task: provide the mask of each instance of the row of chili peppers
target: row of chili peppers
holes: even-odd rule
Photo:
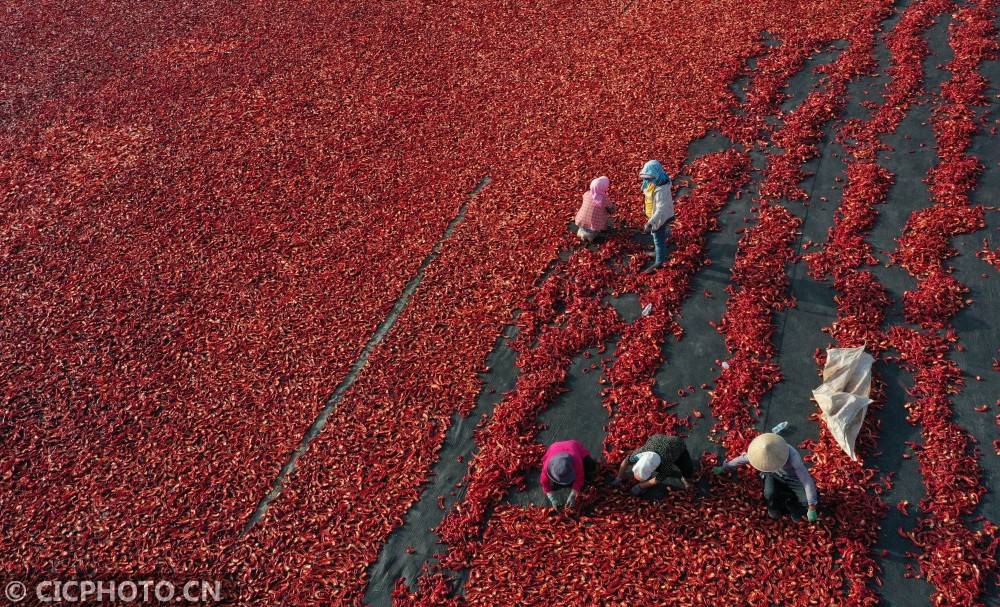
[[[785,118],[784,127],[774,135],[775,142],[783,147],[783,154],[769,154],[757,209],[757,223],[745,231],[740,242],[732,273],[732,283],[727,289],[731,295],[719,329],[726,339],[726,345],[731,355],[716,382],[711,403],[717,431],[726,433],[722,443],[731,452],[741,451],[754,435],[752,418],[746,404],[756,407],[761,399],[780,378],[780,370],[773,361],[776,352],[771,340],[773,331],[771,312],[795,305],[787,291],[786,265],[799,259],[791,245],[797,240],[801,220],[776,202],[781,199],[801,199],[803,195],[797,184],[802,178],[800,166],[818,153],[815,143],[822,135],[823,125],[839,113],[846,101],[846,85],[853,77],[873,67],[871,59],[878,23],[888,9],[884,4],[871,7],[864,22],[868,27],[856,28],[850,44],[831,65],[820,68],[826,74],[819,90],[813,92]]]
[[[648,423],[650,414],[656,416],[656,411],[661,407],[658,402],[654,403],[643,396],[653,396],[648,391],[649,389],[642,380],[629,382],[622,382],[622,386],[626,387],[626,391],[622,391],[618,388],[619,382],[614,380],[615,370],[619,364],[617,360],[609,375],[612,380],[613,389],[609,392],[613,394],[620,391],[628,394],[629,387],[633,392],[637,389],[640,396],[636,400],[641,402],[647,407],[638,407],[634,410],[628,409],[623,410],[619,407],[613,409],[614,417],[613,416],[612,428],[614,425],[614,420],[629,420],[629,416],[633,418],[634,428],[639,429],[640,433],[644,431],[647,433],[653,429],[668,429],[658,420],[652,427]],[[845,554],[850,553],[844,561],[853,564],[856,570],[864,571],[870,577],[874,575],[873,571],[874,567],[870,559],[864,555],[865,550],[863,545],[860,554],[856,554],[855,547],[850,545],[848,540],[841,540],[840,545]],[[661,340],[667,326],[674,325],[676,323],[665,314],[660,320],[660,328],[656,334]],[[649,361],[657,359],[654,354],[653,356],[639,357],[643,364],[621,367],[629,371],[635,371],[634,367],[641,369],[650,365]],[[860,582],[860,589],[857,588],[858,582],[854,581],[853,593],[866,594],[871,598],[871,592],[864,589],[864,583]],[[619,357],[624,352],[630,351],[628,344],[624,338],[622,342],[619,346]],[[646,370],[645,376],[647,385],[651,378],[652,372],[656,370],[657,364],[652,364],[651,370]],[[487,549],[478,550],[479,554],[492,554],[496,551],[495,547],[491,546]],[[494,600],[496,599],[493,589],[487,584],[487,594],[482,596],[487,596]],[[626,378],[631,379],[632,374],[643,379],[643,372],[636,373],[627,373]],[[870,519],[865,529],[870,529],[874,528],[874,520]],[[511,532],[505,529],[501,529],[501,538]],[[658,350],[659,339],[650,340]],[[677,281],[666,281],[662,285],[674,285]],[[670,289],[661,287],[661,293],[665,292],[670,293]],[[630,327],[642,327],[644,322],[640,322]],[[634,442],[637,437],[628,437],[633,440],[626,441],[626,444]],[[867,539],[870,545],[872,538],[870,533]],[[510,597],[510,600],[515,600],[522,597]],[[601,595],[603,600],[607,600],[607,595]],[[654,305],[652,310],[657,310],[659,306]],[[847,513],[847,517],[849,520],[852,513]],[[616,434],[610,433],[609,439]],[[532,584],[529,584],[525,587],[530,588]],[[670,312],[670,306],[665,309]],[[518,571],[519,576],[524,572]],[[602,589],[607,590],[603,585]],[[401,592],[401,596],[406,593]],[[507,541],[505,537],[503,541]],[[646,388],[644,392],[643,387]]]
[[[858,266],[879,263],[864,235],[874,226],[878,214],[874,205],[884,203],[895,177],[878,162],[878,153],[887,147],[880,141],[883,136],[895,131],[923,89],[923,62],[930,52],[923,35],[936,19],[953,7],[953,0],[923,0],[908,6],[884,41],[890,55],[889,79],[884,88],[881,104],[866,103],[871,113],[867,119],[849,119],[837,132],[837,140],[848,152],[845,171],[846,183],[839,207],[824,250],[806,255],[811,273],[815,278],[833,277],[859,285],[871,282],[867,277],[840,278],[844,272],[853,273]],[[877,337],[881,332],[881,323],[873,324],[869,318],[862,318],[865,334],[864,342],[868,348],[882,350],[882,345]],[[839,314],[838,323],[831,328],[833,337],[854,336],[856,331],[839,329],[856,316]],[[858,304],[865,300],[860,290]],[[853,297],[838,289],[842,297]],[[879,303],[882,297],[876,297],[872,303]]]
[[[873,57],[879,23],[891,8],[886,4],[870,6],[868,27],[859,28],[849,40],[849,44],[833,62],[818,69],[824,76],[815,90],[785,118],[783,126],[772,139],[784,152],[769,155],[760,190],[760,208],[758,222],[744,233],[733,269],[731,296],[720,328],[731,354],[716,382],[711,405],[718,422],[714,430],[725,432],[723,443],[731,455],[741,452],[757,431],[747,405],[755,406],[781,377],[774,359],[777,353],[772,341],[772,312],[795,305],[788,292],[786,265],[799,260],[793,248],[801,221],[778,203],[782,200],[808,200],[807,194],[797,185],[804,179],[803,164],[820,153],[816,145],[829,122],[836,118],[846,105],[848,84],[861,74],[871,73],[876,66]],[[880,599],[870,584],[877,579],[878,568],[870,549],[877,535],[878,522],[884,508],[879,499],[867,490],[876,473],[850,460],[825,428],[820,430],[819,441],[808,441],[802,445],[811,452],[812,472],[822,493],[826,520],[833,528],[829,542],[813,542],[807,553],[834,559],[838,582],[830,584],[844,592],[852,604],[876,605]],[[876,430],[869,424],[860,438],[859,448],[872,447]],[[806,593],[787,598],[787,604],[807,604],[816,598]]]
[[[461,4],[439,8],[442,27],[466,34],[446,57],[453,63],[463,56],[470,64],[454,67],[452,78],[468,78],[454,93],[462,98],[453,121],[480,139],[476,151],[461,150],[471,164],[489,166],[490,183],[469,205],[466,215],[446,241],[390,333],[372,356],[356,384],[345,396],[265,520],[224,554],[218,568],[240,571],[244,601],[321,603],[360,603],[365,591],[366,572],[389,533],[401,524],[408,506],[418,499],[453,415],[471,410],[481,383],[477,375],[498,331],[565,241],[565,223],[552,221],[555,210],[574,183],[541,188],[538,175],[564,172],[545,134],[556,98],[547,95],[560,87],[560,70],[536,55],[540,43],[564,46],[571,42],[565,3],[551,2],[526,6]],[[525,73],[500,67],[520,64],[531,74],[532,86],[518,85]]]
[[[656,11],[629,11],[621,18],[618,6],[586,6],[565,12],[546,7],[517,7],[517,11],[536,12],[524,19],[545,19],[550,32],[516,40],[513,47],[531,42],[524,59],[496,61],[508,48],[501,44],[470,54],[469,74],[484,71],[497,78],[496,89],[506,94],[504,107],[482,104],[500,113],[489,123],[516,124],[520,130],[505,135],[503,154],[484,145],[483,153],[493,155],[492,184],[469,206],[469,213],[434,263],[387,343],[393,356],[374,356],[354,392],[344,400],[296,474],[304,486],[290,486],[246,544],[234,550],[232,563],[255,562],[257,567],[297,572],[274,584],[248,570],[249,596],[291,596],[306,602],[321,594],[339,600],[359,601],[366,565],[374,560],[378,547],[416,498],[420,478],[427,476],[442,434],[454,412],[467,409],[474,396],[476,368],[510,309],[556,251],[564,219],[572,214],[589,173],[607,166],[613,184],[634,183],[634,169],[655,152],[672,170],[678,166],[688,142],[701,135],[720,109],[757,33],[766,27],[780,33],[804,29],[826,31],[829,39],[846,33],[841,6],[805,13],[784,2],[779,6],[736,5],[722,17],[732,29],[725,52],[696,50],[718,47],[720,40],[708,30],[678,39],[660,37]],[[695,24],[719,18],[711,6],[677,2],[671,17]],[[462,391],[428,394],[420,385],[431,374],[457,377]],[[680,54],[698,59],[680,63],[665,76],[653,59]],[[563,78],[562,52],[539,52],[551,48],[569,49],[575,67],[573,78]],[[462,341],[451,340],[447,349],[427,347],[443,342],[438,328],[457,327]],[[359,480],[372,460],[381,461],[373,487],[362,486]],[[400,437],[389,447],[365,434],[363,428],[380,427],[382,436]],[[468,301],[489,301],[491,305],[457,313],[446,301],[461,309],[464,295]],[[624,220],[638,225],[639,205],[622,204]],[[525,87],[523,70],[543,69],[542,77]],[[475,102],[494,93],[489,90],[466,92]],[[609,47],[616,48],[616,61],[610,68],[605,60]],[[381,386],[394,386],[377,399]],[[336,519],[333,533],[323,524]],[[359,502],[350,512],[339,506]],[[610,128],[616,138],[599,135]],[[379,494],[377,501],[357,497]],[[271,546],[286,547],[272,555]],[[592,139],[600,145],[579,145]],[[581,36],[581,27],[594,36]],[[410,348],[420,355],[405,356]]]
[[[560,233],[578,198],[588,166],[610,166],[614,183],[633,179],[634,168],[613,158],[628,158],[628,140],[640,140],[642,119],[651,122],[657,100],[667,96],[651,79],[633,77],[653,70],[643,63],[644,53],[622,53],[622,70],[564,81],[558,53],[537,57],[538,47],[571,48],[578,43],[579,26],[559,4],[527,7],[491,6],[490,28],[474,28],[484,47],[471,55],[476,65],[466,68],[471,75],[484,74],[490,84],[482,89],[463,91],[467,103],[500,112],[498,128],[490,120],[474,126],[487,140],[494,137],[485,127],[507,129],[501,154],[485,143],[480,151],[494,181],[469,207],[469,212],[428,272],[403,316],[328,424],[263,524],[225,556],[224,564],[244,571],[247,596],[291,596],[308,601],[318,587],[334,599],[357,600],[364,588],[364,568],[375,560],[378,548],[415,499],[452,414],[470,407],[478,387],[476,370],[513,306],[563,242]],[[671,112],[682,121],[665,136],[671,141],[687,141],[697,136],[707,107],[688,66],[677,71],[678,86],[671,90],[691,100]],[[624,140],[566,155],[577,148],[582,129],[610,102],[622,115],[614,118]],[[310,562],[309,575],[259,576],[260,569],[298,571]],[[523,86],[524,73],[496,66],[519,65],[542,73]],[[371,426],[381,427],[381,437],[400,437],[387,446],[363,430]],[[524,37],[523,21],[546,26],[546,33]],[[552,135],[555,111],[571,113],[559,121],[568,136]],[[712,91],[723,89],[728,71],[713,73]],[[583,10],[595,18],[618,9],[602,5]],[[516,39],[504,42],[491,37],[498,26]],[[601,79],[608,90],[600,100],[591,94]],[[339,522],[331,536],[322,523],[333,517]],[[364,468],[379,460],[381,469],[365,478]],[[370,491],[380,496],[376,501],[357,497]],[[503,106],[493,100],[498,91],[505,93]],[[348,512],[340,505],[356,501],[361,502]],[[553,187],[551,175],[567,176]],[[513,60],[511,53],[519,48],[526,54]],[[259,564],[254,570],[242,564],[251,561]],[[640,23],[650,23],[653,17],[645,14]],[[287,546],[283,551],[269,550],[274,545]],[[631,126],[625,116],[639,121]]]
[[[952,4],[947,1],[929,0],[908,6],[898,23],[886,37],[886,45],[890,53],[889,79],[885,86],[880,105],[868,104],[869,118],[848,120],[838,131],[837,139],[848,152],[845,162],[846,185],[826,243],[822,250],[805,256],[811,276],[819,280],[832,278],[836,292],[837,320],[825,329],[840,347],[863,347],[876,358],[888,345],[882,327],[891,299],[877,277],[863,266],[879,263],[865,237],[878,217],[876,205],[884,203],[894,179],[893,174],[878,163],[878,152],[884,148],[880,138],[894,131],[922,91],[923,75],[922,63],[929,51],[922,34]],[[864,464],[864,457],[876,449],[879,421],[872,413],[881,409],[884,387],[877,375],[873,378],[870,410],[855,443],[860,459],[854,462],[847,456],[822,424],[819,440],[810,442],[812,474],[822,486],[845,501],[837,506],[847,520],[859,523],[847,526],[841,551],[857,555],[853,565],[864,573],[856,579],[873,578],[878,585],[882,582],[871,550],[879,529],[877,523],[886,507],[878,496],[891,485],[889,479],[876,479],[876,470]],[[852,592],[872,604],[877,604],[878,598],[855,580]],[[825,356],[817,355],[817,364],[825,363]],[[855,508],[844,508],[844,502],[853,503]]]
[[[973,301],[967,298],[968,289],[952,276],[946,260],[956,254],[949,246],[952,238],[984,227],[983,207],[971,205],[970,196],[983,165],[966,152],[979,128],[976,107],[985,105],[986,81],[979,72],[981,62],[996,57],[999,47],[994,23],[1000,3],[993,0],[980,0],[958,9],[949,28],[949,44],[955,57],[944,67],[951,75],[936,96],[932,119],[939,162],[927,175],[933,205],[910,215],[893,258],[917,280],[917,289],[904,294],[905,320],[921,328],[894,327],[889,330],[890,343],[899,351],[901,364],[913,373],[914,385],[909,392],[914,400],[906,404],[909,421],[920,426],[923,442],[916,452],[925,487],[918,526],[907,534],[922,551],[918,558],[921,572],[936,589],[930,600],[937,605],[980,605],[981,595],[997,566],[996,554],[1000,539],[995,521],[971,519],[985,490],[974,439],[953,420],[952,399],[960,393],[964,382],[961,369],[949,356],[959,338],[949,324],[953,316]]]
[[[621,327],[615,309],[602,301],[611,271],[610,263],[615,247],[604,247],[595,252],[582,248],[572,255],[561,278],[565,285],[563,296],[564,311],[543,328],[530,349],[521,351],[518,357],[519,376],[515,388],[494,408],[488,423],[474,434],[478,450],[469,465],[463,498],[436,529],[440,539],[452,549],[445,564],[452,568],[461,568],[468,565],[460,548],[478,536],[487,511],[503,497],[511,485],[523,486],[525,473],[542,458],[543,448],[536,442],[537,414],[544,409],[563,391],[568,369],[573,357],[589,348],[598,348]]]
[[[650,307],[650,314],[625,328],[618,346],[614,362],[606,375],[610,387],[603,402],[611,415],[604,444],[605,458],[614,462],[653,433],[676,434],[685,429],[686,423],[666,411],[668,406],[653,390],[654,374],[663,363],[662,344],[669,334],[680,340],[683,334],[677,320],[682,305],[690,294],[693,277],[708,261],[705,253],[708,234],[718,229],[718,216],[729,200],[749,178],[750,160],[747,154],[734,149],[697,159],[690,168],[691,175],[697,186],[693,194],[679,201],[677,219],[672,227],[670,242],[674,249],[663,269],[652,275],[641,275],[637,282],[642,294],[640,304]]]
[[[660,280],[659,276],[666,276],[665,271],[653,277],[650,291],[643,298],[642,303],[652,303],[652,315],[629,326],[617,349],[615,362],[607,374],[612,387],[609,391],[612,415],[606,447],[607,457],[618,458],[623,447],[635,444],[651,432],[676,430],[680,424],[676,417],[664,413],[664,407],[651,391],[652,376],[659,365],[660,344],[668,330],[679,334],[679,327],[673,317],[683,297],[690,274],[699,267],[697,262],[702,256],[703,234],[695,230],[698,246],[679,246],[669,265],[687,271],[687,275],[669,276],[670,280]],[[745,154],[730,152],[730,161],[742,166],[744,175],[750,160]],[[519,538],[522,534],[501,528],[498,541],[502,543],[510,542],[510,533]],[[488,582],[481,597],[496,601],[495,588]],[[400,587],[397,596],[398,600],[408,602],[418,600]],[[475,550],[477,555],[492,555],[497,550],[492,545]],[[725,203],[726,195],[715,201],[719,209]],[[607,536],[602,536],[602,541],[590,545],[609,544]],[[468,591],[469,601],[476,602],[475,593]],[[677,205],[683,212],[691,203]],[[677,230],[681,230],[684,223],[679,217]],[[599,586],[603,592],[609,590],[604,582]],[[501,600],[520,600],[523,596]],[[517,576],[523,575],[523,570],[517,569]],[[601,599],[608,600],[608,595],[604,594]],[[680,245],[685,241],[682,233]],[[477,569],[473,568],[474,581]]]
[[[666,407],[652,391],[652,375],[661,363],[661,342],[669,330],[679,337],[680,329],[674,318],[687,293],[691,276],[703,264],[705,234],[710,229],[715,229],[715,216],[724,205],[730,193],[746,178],[749,160],[746,155],[734,151],[701,159],[695,170],[695,179],[699,184],[696,194],[678,204],[679,216],[672,241],[680,244],[665,269],[649,278],[632,279],[616,277],[615,293],[627,289],[648,288],[641,302],[652,307],[649,315],[627,327],[616,350],[615,362],[607,375],[610,385],[607,403],[612,413],[605,457],[618,458],[623,447],[615,447],[613,437],[620,437],[623,445],[630,445],[656,429],[668,432],[676,431],[683,424],[677,417],[666,412]],[[538,327],[540,321],[551,322],[554,309],[551,292],[558,283],[551,281],[542,289],[537,302],[548,316],[529,307],[522,315],[522,330]],[[452,552],[468,558],[474,551],[470,545],[466,550],[456,549],[456,540],[468,542],[481,523],[483,513],[489,504],[474,504],[474,514],[461,537],[449,537],[448,526],[452,513],[442,526],[442,536],[452,547]],[[429,591],[425,588],[411,596],[401,584],[396,593],[397,602],[417,601]],[[469,566],[468,562],[449,558],[445,560],[453,567]],[[626,250],[619,246],[612,253],[616,257]],[[496,457],[496,448],[493,453],[486,452],[488,457]],[[565,361],[555,360],[557,365],[566,365]],[[533,461],[524,461],[521,465],[530,465]],[[702,178],[710,179],[709,183],[702,182]],[[425,596],[422,600],[435,603]],[[519,338],[519,342],[531,341]]]
[[[661,360],[660,347],[667,325],[675,325],[674,316],[688,293],[691,276],[702,266],[706,233],[716,228],[716,216],[747,175],[749,159],[735,150],[702,157],[690,168],[696,191],[678,201],[678,216],[671,239],[677,247],[665,269],[651,277],[643,276],[638,282],[647,283],[645,297],[652,306],[652,312],[628,326],[616,319],[614,309],[600,301],[602,297],[636,282],[632,276],[639,264],[635,256],[628,264],[629,272],[616,274],[612,264],[628,252],[639,253],[623,232],[616,241],[604,244],[597,254],[583,248],[575,252],[557,276],[549,279],[519,318],[520,333],[515,343],[522,345],[518,365],[521,370],[516,387],[495,409],[490,420],[476,435],[479,451],[470,465],[464,497],[437,529],[440,539],[451,548],[442,563],[453,570],[467,568],[478,549],[477,542],[487,511],[495,507],[511,485],[523,483],[523,474],[539,461],[543,448],[534,441],[536,431],[535,418],[559,393],[572,357],[589,347],[599,346],[614,333],[622,332],[612,371],[609,375],[615,418],[632,420],[630,443],[650,431],[649,422],[664,431],[675,431],[679,418],[652,407],[661,407],[648,382]],[[396,593],[398,601],[415,600],[401,584]],[[633,414],[649,407],[652,413],[639,420]]]
[[[7,506],[5,563],[11,567],[93,568],[203,568],[206,561],[238,575],[246,598],[302,604],[360,600],[365,567],[418,494],[453,412],[468,411],[479,387],[475,373],[499,328],[559,246],[561,225],[594,167],[610,167],[613,184],[630,183],[641,160],[659,154],[676,168],[688,143],[706,130],[742,60],[760,47],[753,38],[765,28],[790,41],[799,30],[821,41],[850,34],[864,2],[799,11],[793,2],[738,2],[724,7],[676,2],[670,17],[694,25],[675,42],[661,40],[658,13],[635,9],[618,21],[618,5],[452,3],[446,6],[391,2],[325,8],[283,3],[259,10],[210,3],[197,28],[179,34],[168,17],[146,29],[157,39],[135,62],[67,104],[57,96],[33,117],[38,129],[23,139],[4,130],[4,189],[13,219],[2,249],[7,268],[5,331],[14,347],[5,381]],[[487,167],[494,179],[429,269],[410,306],[261,525],[247,539],[233,541],[254,504],[362,343]],[[66,47],[94,66],[89,35]],[[666,77],[656,68],[665,57],[683,57]],[[134,27],[111,28],[129,46]],[[614,71],[604,61],[609,45],[618,50]],[[52,494],[52,486],[73,492],[73,499]],[[637,208],[622,213],[636,224]]]

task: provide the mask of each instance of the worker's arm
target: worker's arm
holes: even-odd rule
[[[619,479],[624,479],[626,475],[626,472],[631,463],[630,460],[630,456],[623,459],[619,468],[618,475],[617,475]]]
[[[615,479],[614,484],[619,485],[624,480],[629,464],[629,457],[625,457],[622,461]]]
[[[631,491],[632,495],[638,495],[644,490],[655,486],[658,482],[655,475],[646,481],[638,482],[632,486]]]
[[[803,486],[810,509],[814,509],[818,502],[818,491],[814,480],[806,468],[800,455],[796,452],[792,452],[789,456],[797,477]]]
[[[619,469],[617,480],[620,482],[624,481],[627,476],[627,471],[630,466],[635,464],[638,459],[636,457],[640,449],[636,449],[623,459]]]
[[[543,462],[542,469],[540,476],[540,484],[543,490],[546,494],[550,494],[552,490],[551,483],[546,472],[546,464],[547,463]]]
[[[725,462],[720,466],[716,466],[713,470],[713,474],[721,474],[727,470],[739,467],[747,464],[749,461],[745,453],[741,456]]]
[[[723,464],[723,468],[728,469],[737,468],[748,464],[749,460],[746,454],[743,454],[731,460],[727,461]]]
[[[583,488],[585,481],[585,472],[582,460],[574,460],[573,465],[574,467],[575,477],[571,486],[573,492],[579,493]]]

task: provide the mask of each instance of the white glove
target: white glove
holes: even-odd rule
[[[571,508],[574,506],[578,493],[574,490],[572,490],[569,495],[565,504],[565,508]]]
[[[555,497],[553,493],[546,493],[546,496],[553,509],[557,509],[558,508],[558,504],[556,502]]]
[[[643,233],[649,233],[653,232],[651,220],[644,225],[643,229]]]
[[[634,485],[633,485],[631,489],[630,488],[630,493],[635,496],[639,496],[643,489],[638,483]]]

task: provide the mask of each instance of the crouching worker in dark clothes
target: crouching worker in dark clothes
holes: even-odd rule
[[[692,477],[694,469],[692,460],[683,440],[679,437],[657,434],[650,437],[643,446],[635,450],[623,460],[613,484],[620,485],[627,479],[630,469],[632,478],[637,482],[630,489],[633,495],[642,495],[649,489],[659,485],[671,486],[677,488],[689,488],[688,479]]]
[[[779,435],[774,433],[766,433],[758,436],[752,440],[746,453],[713,469],[716,474],[722,474],[724,471],[742,466],[748,463],[762,474],[763,482],[763,492],[768,514],[773,519],[778,520],[787,511],[795,521],[800,520],[804,510],[809,521],[814,523],[818,518],[816,507],[818,502],[818,492],[815,482],[809,473],[800,454]]]
[[[554,443],[548,448],[543,458],[540,483],[554,512],[559,508],[553,491],[557,488],[564,487],[572,487],[565,503],[566,509],[572,509],[580,492],[583,488],[585,483],[593,480],[597,468],[597,464],[588,451],[582,444],[575,440],[567,440]]]

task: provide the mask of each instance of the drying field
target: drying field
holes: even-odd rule
[[[11,0],[0,7],[0,572],[6,578],[46,575],[225,578],[235,605],[998,605],[1000,449],[1000,64],[1000,0],[637,0],[422,2]],[[536,479],[544,443],[575,436],[611,466],[654,431],[683,434],[700,463],[696,488],[652,502],[622,494],[602,478],[587,489],[577,518],[546,517]],[[768,520],[754,475],[706,475],[719,457],[739,455],[755,433],[785,419],[821,490],[820,520],[814,524]],[[875,394],[854,461],[840,450],[810,399],[829,347],[858,346],[877,356]],[[646,276],[638,168],[657,157],[675,178],[676,217],[665,268]],[[617,229],[599,246],[581,247],[568,225],[591,178],[609,175]]]

